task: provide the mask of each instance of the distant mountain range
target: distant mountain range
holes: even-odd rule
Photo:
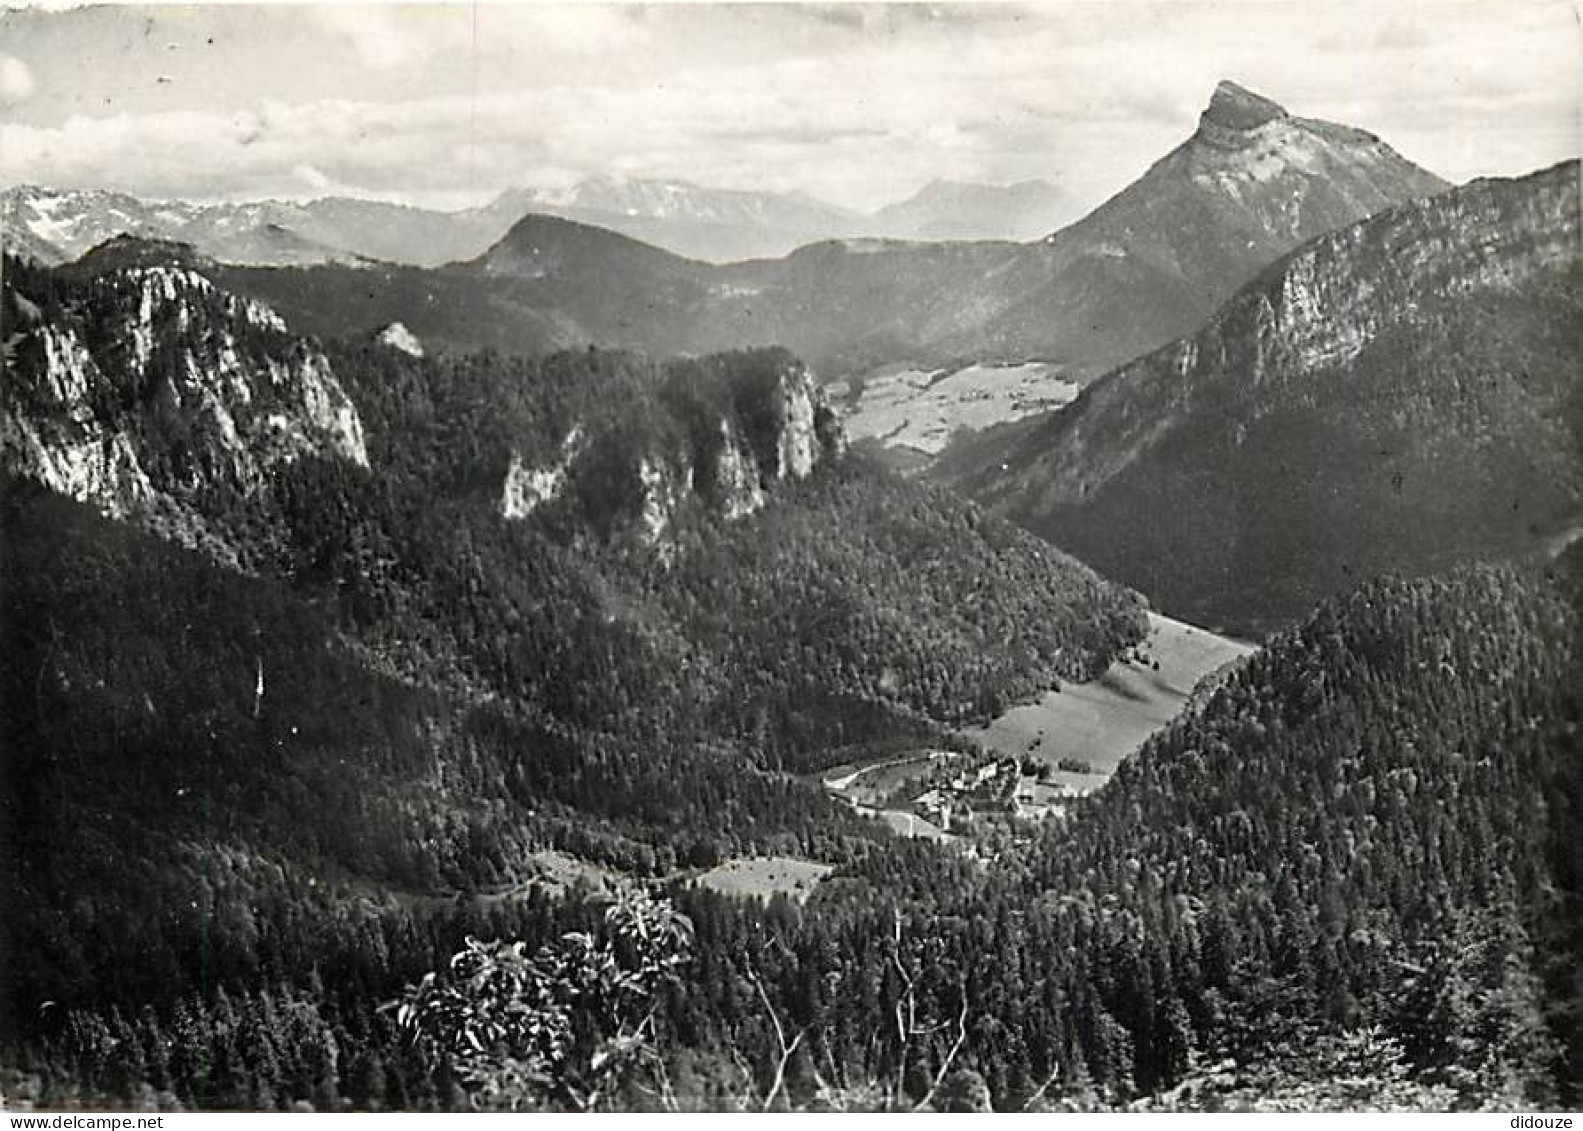
[[[1577,460],[1583,441],[1583,295],[1579,274],[1579,168],[1575,161],[1522,179],[1479,181],[1427,201],[1405,204],[1305,245],[1242,288],[1204,328],[1095,382],[1067,408],[961,445],[936,469],[980,500],[1158,601],[1167,611],[1208,623],[1255,629],[1299,614],[1323,596],[1383,570],[1429,571],[1463,558],[1539,551],[1583,516],[1583,479]]]
[[[104,241],[122,235],[183,242],[220,261],[274,265],[294,265],[333,262],[356,263],[392,250],[390,230],[442,215],[373,202],[326,199],[307,204],[273,201],[199,205],[183,201],[145,201],[123,193],[100,190],[57,190],[21,185],[0,193],[0,223],[7,251],[50,265],[73,260]],[[445,262],[442,257],[425,256],[418,261]]]
[[[1002,186],[935,180],[924,186],[912,198],[881,208],[875,215],[878,233],[895,238],[926,240],[985,239],[1027,241],[1043,237],[1077,218],[1079,211],[1071,195],[1047,181],[1033,180]]]
[[[1069,199],[1051,184],[1037,180],[1002,186],[935,181],[911,198],[866,215],[800,194],[713,189],[680,181],[594,179],[560,190],[510,189],[483,207],[446,212],[353,198],[331,197],[305,202],[271,201],[201,204],[179,201],[150,202],[119,192],[17,186],[0,193],[0,220],[9,250],[44,263],[66,262],[120,233],[186,242],[220,263],[279,266],[372,260],[432,267],[478,256],[527,214],[553,215],[618,232],[687,257],[716,262],[782,256],[802,245],[845,235],[919,239],[1035,239],[1055,229],[1072,211]]]
[[[1036,180],[1001,186],[935,180],[909,198],[865,215],[800,194],[715,189],[682,181],[590,179],[563,190],[511,189],[481,207],[447,212],[337,196],[311,201],[220,202],[144,201],[119,192],[13,187],[0,194],[0,223],[8,249],[46,263],[66,262],[119,233],[186,242],[217,262],[252,266],[357,265],[368,259],[426,268],[476,258],[529,214],[552,215],[622,234],[690,259],[719,263],[786,257],[798,248],[833,239],[862,238],[915,241],[1051,241],[1041,250],[1012,258],[991,252],[973,271],[1003,280],[1003,292],[984,302],[980,344],[1011,360],[1017,351],[1049,353],[1051,336],[1039,333],[1040,313],[1052,296],[1081,313],[1120,286],[1150,285],[1135,306],[1157,308],[1156,321],[1173,323],[1208,313],[1190,294],[1231,275],[1234,283],[1293,243],[1359,217],[1391,201],[1436,190],[1444,185],[1362,132],[1289,116],[1276,104],[1228,82],[1218,87],[1196,134],[1131,188],[1068,229],[1077,212],[1073,199],[1055,184]],[[1180,288],[1153,284],[1159,272],[1179,277]]]
[[[292,270],[229,269],[229,286],[267,298],[298,330],[329,336],[359,336],[399,320],[434,350],[530,352],[598,343],[665,353],[693,353],[766,344],[785,345],[830,376],[855,375],[890,362],[933,367],[980,361],[1046,360],[1060,379],[1083,381],[1196,328],[1250,275],[1304,241],[1399,202],[1441,191],[1446,185],[1362,131],[1294,117],[1232,83],[1218,87],[1194,134],[1132,185],[1080,221],[1036,242],[920,242],[872,239],[823,240],[782,257],[713,267],[600,228],[537,214],[526,216],[482,256],[438,270],[383,266],[371,270],[335,264]]]
[[[4,199],[7,236],[21,252],[46,259],[84,248],[114,230],[152,239],[167,231],[193,247],[184,260],[215,283],[266,302],[298,333],[363,341],[399,323],[407,347],[440,354],[491,349],[514,355],[597,345],[671,356],[779,344],[805,359],[826,379],[841,378],[854,433],[888,447],[902,466],[926,466],[949,440],[952,428],[992,428],[1064,402],[1086,381],[1199,327],[1243,282],[1301,243],[1398,203],[1439,193],[1446,185],[1361,130],[1300,118],[1230,81],[1216,87],[1194,133],[1131,185],[1080,220],[1031,242],[862,238],[820,240],[783,255],[718,265],[682,256],[617,229],[723,252],[739,255],[761,250],[738,239],[793,242],[807,232],[856,218],[805,198],[709,190],[671,183],[591,181],[561,193],[509,193],[482,209],[450,214],[333,198],[305,204],[149,205],[121,195],[10,190]],[[880,227],[941,233],[959,224],[1042,223],[1062,208],[1061,193],[1037,182],[998,189],[938,182],[872,219]],[[983,379],[947,381],[966,367]],[[1020,381],[1000,395],[988,384]]]
[[[869,214],[833,206],[805,195],[718,190],[672,181],[594,179],[563,192],[531,191],[505,194],[497,204],[510,200],[508,211],[538,212],[612,230],[691,258],[720,263],[785,256],[799,247],[833,238],[868,237],[909,240],[1033,240],[1046,235],[1074,217],[1072,198],[1054,185],[1037,179],[1004,186],[935,180],[922,187],[914,196]]]
[[[641,180],[623,181],[599,178],[582,182],[563,192],[529,190],[505,193],[495,206],[519,217],[534,213],[555,216],[617,232],[690,258],[719,262],[783,255],[801,245],[822,239],[865,233],[874,223],[868,216],[803,195],[714,189],[677,181]]]

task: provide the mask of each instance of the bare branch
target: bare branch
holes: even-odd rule
[[[780,1055],[776,1065],[772,1084],[763,1101],[761,1110],[769,1111],[784,1085],[786,1069],[808,1031],[806,1027],[800,1030],[788,1042],[785,1029],[778,1014],[770,1000],[762,982],[752,964],[748,962],[747,973],[759,996],[772,1022],[780,1049]]]
[[[650,1088],[635,1079],[633,1084],[646,1093],[656,1097],[665,1111],[675,1112],[678,1108],[675,1094],[665,1058],[658,1049],[649,1044],[643,1044],[641,1054],[653,1073],[657,1088]],[[645,1029],[649,1030],[650,1036],[654,1036],[656,1007],[652,1007],[638,1027],[637,1033],[641,1037]]]
[[[786,1047],[785,1031],[778,1014],[768,996],[761,979],[752,963],[748,962],[746,966],[747,977],[755,989],[773,1025],[777,1039],[778,1044],[783,1051]]]
[[[732,1047],[730,1051],[734,1062],[742,1075],[747,1089],[747,1094],[755,1104],[758,1103],[758,1089],[755,1077],[751,1067],[738,1049]],[[741,1105],[745,1110],[748,1105],[745,1103]]]
[[[802,1030],[797,1033],[789,1044],[784,1050],[777,1064],[772,1085],[763,1102],[762,1110],[767,1112],[772,1108],[775,1098],[783,1088],[786,1069],[790,1060],[803,1040],[806,1030]]]
[[[898,1037],[897,1063],[889,1104],[893,1108],[898,1106],[904,1091],[908,1047],[915,1025],[916,1015],[914,978],[902,960],[902,923],[899,909],[893,909],[893,943],[891,960],[902,982],[903,990],[894,1007]]]
[[[1027,1099],[1021,1109],[1025,1112],[1032,1110],[1033,1105],[1043,1098],[1052,1086],[1057,1082],[1061,1075],[1061,1066],[1059,1061],[1057,1060],[1045,1081]]]
[[[961,990],[962,1004],[957,1020],[957,1035],[947,1055],[941,1064],[926,1094],[914,1107],[913,1111],[921,1111],[930,1104],[951,1068],[965,1041],[967,1031],[968,999],[965,986]]]

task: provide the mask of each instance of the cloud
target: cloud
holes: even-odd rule
[[[327,37],[350,46],[362,65],[376,72],[470,71],[494,64],[512,65],[520,71],[530,71],[548,60],[586,60],[601,56],[615,56],[638,49],[649,39],[641,7],[603,3],[573,4],[419,4],[391,6],[351,3],[316,5],[305,10]]]
[[[375,70],[386,71],[411,67],[431,54],[437,45],[427,19],[402,18],[400,11],[369,6],[335,4],[310,9],[312,16],[329,34],[350,44],[363,64]]]
[[[54,81],[0,130],[5,179],[116,187],[149,195],[248,196],[348,192],[427,202],[477,200],[507,187],[602,174],[681,178],[733,188],[797,189],[863,208],[902,198],[930,179],[1062,179],[1079,199],[1097,203],[1189,134],[1217,79],[1231,76],[1302,114],[1362,125],[1445,176],[1524,171],[1575,151],[1578,96],[1575,30],[1565,5],[1538,0],[1301,5],[1180,0],[1170,3],[907,6],[659,5],[318,6],[233,16],[215,8],[162,10],[158,58],[123,59],[114,47],[129,37],[97,9],[75,14],[74,36],[36,34],[7,41],[45,75],[74,75],[69,99]],[[116,29],[84,64],[77,50],[91,28]],[[216,45],[171,59],[166,38]],[[178,83],[156,87],[146,74],[181,66]]]
[[[1433,42],[1429,29],[1422,24],[1413,24],[1400,19],[1393,19],[1387,21],[1376,36],[1374,42],[1379,47],[1392,50],[1412,50],[1422,48]]]
[[[307,164],[302,164],[295,167],[293,174],[314,193],[325,193],[335,188],[335,181],[314,166]]]
[[[706,125],[699,128],[700,135],[726,142],[741,143],[768,142],[817,146],[842,143],[850,140],[881,139],[889,136],[886,130],[877,126],[857,124],[841,125],[812,122],[757,124],[737,121]]]
[[[37,84],[32,71],[23,60],[8,54],[0,54],[0,104],[9,107],[18,105],[30,99],[37,90]]]

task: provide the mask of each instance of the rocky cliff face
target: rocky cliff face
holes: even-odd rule
[[[428,362],[399,325],[338,357],[352,368],[346,388],[319,343],[293,335],[269,306],[215,286],[213,264],[182,245],[119,238],[66,268],[46,268],[9,260],[4,292],[5,400],[0,410],[0,467],[116,517],[132,519],[235,565],[266,564],[287,549],[302,500],[324,486],[320,467],[286,468],[307,459],[367,468],[371,445],[349,387],[381,422],[399,405],[388,397],[393,365],[422,400],[460,378],[446,362]],[[805,478],[845,448],[844,432],[815,377],[788,353],[771,350],[685,363],[616,359],[608,367],[568,354],[562,385],[513,391],[505,371],[468,370],[475,394],[498,406],[461,477],[471,484],[495,477],[495,511],[508,521],[547,521],[562,543],[630,537],[668,554],[687,519],[734,521],[760,510],[778,488]],[[404,458],[386,436],[380,463]]]
[[[777,488],[804,479],[846,450],[845,433],[822,388],[806,367],[784,354],[771,353],[746,376],[717,382],[671,377],[657,382],[653,397],[640,396],[596,425],[574,424],[551,450],[514,450],[501,489],[499,509],[507,519],[524,520],[560,504],[578,509],[597,530],[634,530],[643,541],[663,548],[682,513],[695,511],[733,522],[761,510]]]
[[[391,323],[376,335],[376,341],[384,345],[413,357],[423,358],[425,352],[421,340],[399,321]]]
[[[1276,410],[1313,406],[1349,376],[1345,367],[1388,331],[1415,327],[1433,333],[1447,305],[1475,293],[1514,291],[1539,277],[1565,271],[1577,261],[1579,242],[1577,165],[1573,163],[1520,181],[1483,181],[1434,199],[1409,205],[1309,244],[1251,283],[1200,331],[1114,373],[1022,445],[1011,463],[1029,473],[1037,465],[1040,494],[1050,502],[1077,502],[1155,448],[1189,415],[1215,406],[1233,414],[1243,428]],[[1023,477],[1014,470],[1005,480],[985,480],[984,491],[993,494]],[[1237,397],[1234,407],[1213,394]]]
[[[204,526],[197,501],[216,492],[246,499],[267,485],[272,468],[307,455],[324,455],[367,465],[361,420],[322,351],[290,335],[274,312],[259,302],[225,293],[188,264],[134,262],[72,276],[19,270],[8,271],[4,289],[5,398],[0,410],[0,465],[117,517],[173,518],[191,541]]]
[[[1577,462],[1580,344],[1578,167],[1575,162],[1516,181],[1485,181],[1398,208],[1307,244],[1243,288],[1202,330],[1112,373],[965,479],[972,493],[1096,565],[1189,613],[1252,603],[1285,610],[1366,568],[1406,568],[1493,547],[1518,547],[1575,512],[1583,493]]]
[[[1289,247],[1406,200],[1432,195],[1448,187],[1445,182],[1408,162],[1377,137],[1365,131],[1339,124],[1294,116],[1274,102],[1228,81],[1219,83],[1192,139],[1168,158],[1165,165],[1195,189],[1233,201],[1248,213],[1254,238]]]

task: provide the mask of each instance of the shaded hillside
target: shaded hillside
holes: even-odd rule
[[[735,902],[702,890],[675,892],[696,931],[695,957],[661,1003],[660,1042],[681,1106],[720,1109],[764,1086],[781,1055],[771,1017],[804,1033],[811,1052],[788,1058],[781,1105],[825,1111],[842,1105],[955,1108],[964,1093],[1003,1110],[1094,1110],[1130,1105],[1209,1110],[1424,1110],[1564,1107],[1576,1101],[1580,882],[1573,847],[1580,832],[1579,565],[1574,554],[1550,575],[1468,570],[1437,580],[1374,582],[1281,634],[1071,815],[988,865],[923,843],[890,843],[843,866],[802,906]],[[31,1085],[42,1098],[117,1096],[200,1104],[445,1107],[466,1104],[452,1077],[428,1067],[376,1006],[471,935],[545,942],[565,930],[598,930],[595,905],[536,901],[418,910],[322,897],[301,884],[259,900],[233,857],[227,887],[193,892],[222,910],[249,896],[249,915],[221,928],[200,910],[212,980],[231,978],[229,993],[174,994],[186,981],[161,982],[142,1012],[75,1009],[70,999],[29,1025]],[[127,954],[116,984],[135,989],[173,953],[164,942]],[[75,923],[115,922],[113,901],[78,900]],[[924,1032],[899,1040],[885,1023],[908,1008]],[[157,921],[128,925],[138,938],[168,940],[175,929]],[[269,1050],[237,1073],[242,1044]],[[616,1105],[653,1106],[636,1090]],[[316,921],[311,938],[281,926]],[[943,1065],[951,1086],[930,1089]]]
[[[1301,1092],[1280,1077],[1313,1061],[1303,1035],[1375,1025],[1401,1045],[1402,1061],[1424,1083],[1447,1089],[1446,1104],[1508,1106],[1528,1088],[1574,1096],[1583,1076],[1583,1031],[1578,1024],[1580,879],[1572,846],[1583,829],[1579,736],[1583,558],[1574,550],[1559,562],[1520,571],[1472,568],[1428,580],[1383,579],[1331,600],[1247,661],[1209,699],[1125,766],[1075,832],[1086,839],[1121,838],[1146,864],[1131,882],[1156,893],[1162,913],[1179,896],[1204,898],[1202,970],[1212,981],[1222,977],[1233,1002],[1219,1046],[1237,1062],[1229,1078],[1205,1071],[1182,1099],[1208,1107],[1217,1091],[1302,1107]],[[1056,886],[1080,871],[1052,839],[1034,882]],[[1319,1096],[1338,1081],[1309,1077]],[[1392,965],[1393,946],[1412,959]]]
[[[296,332],[328,338],[361,338],[393,322],[401,322],[433,350],[452,354],[490,350],[519,355],[590,346],[642,349],[655,354],[708,352],[736,344],[732,335],[699,328],[694,313],[707,309],[715,269],[608,230],[546,215],[528,215],[483,254],[467,262],[433,269],[387,264],[353,268],[329,264],[293,270],[230,266],[215,268],[215,278],[230,290],[259,296],[276,308]]]
[[[799,249],[785,258],[713,267],[603,229],[547,216],[527,216],[482,257],[436,270],[389,266],[358,268],[329,265],[300,269],[222,268],[225,286],[269,301],[297,331],[327,337],[356,337],[398,320],[439,350],[458,354],[487,348],[517,355],[593,345],[662,354],[711,352],[744,347],[783,345],[822,369],[868,365],[929,350],[921,344],[925,334],[975,325],[986,298],[964,304],[959,300],[1022,253],[1021,246],[1007,243],[913,243],[874,239],[826,241]]]
[[[643,878],[759,850],[844,860],[875,834],[784,771],[819,768],[874,740],[931,739],[1050,683],[1098,673],[1143,630],[1138,600],[1033,538],[940,492],[905,484],[845,452],[839,426],[804,367],[777,350],[668,363],[608,352],[430,361],[372,342],[330,350],[286,333],[266,306],[229,295],[157,246],[125,241],[70,271],[6,265],[0,334],[7,344],[4,528],[3,809],[6,920],[7,1016],[35,1016],[42,1000],[137,1002],[270,977],[357,949],[391,907],[532,880],[548,847]]]
[[[979,465],[959,480],[971,494],[1189,619],[1253,627],[1298,614],[1318,597],[1383,569],[1423,569],[1468,556],[1513,554],[1534,548],[1577,517],[1583,498],[1578,455],[1583,408],[1579,388],[1578,168],[1572,162],[1520,180],[1480,182],[1313,241],[1244,288],[1203,331],[1110,374],[1066,409],[1016,431],[1015,443],[978,453]]]
[[[730,733],[751,736],[760,757],[811,767],[835,747],[946,721],[980,717],[1057,680],[1088,678],[1143,631],[1139,606],[1074,561],[937,490],[904,483],[859,457],[846,455],[837,424],[807,372],[783,353],[755,353],[663,365],[605,353],[554,356],[536,362],[480,358],[422,362],[391,350],[368,347],[337,354],[336,366],[364,410],[377,493],[337,473],[304,489],[301,552],[325,567],[324,582],[353,593],[373,584],[362,557],[369,536],[343,528],[317,529],[325,489],[349,492],[350,502],[331,511],[359,513],[398,548],[391,556],[420,576],[446,580],[469,605],[508,597],[509,635],[483,634],[466,651],[504,695],[580,696],[574,673],[586,671],[595,702],[629,678],[648,688],[630,700],[641,711],[651,696],[704,711]],[[621,612],[611,630],[635,634],[607,654],[565,640],[561,623],[530,594],[567,570],[588,581],[596,606]],[[454,632],[455,612],[439,606],[429,613],[441,635]],[[480,560],[457,559],[457,529],[468,531]],[[476,570],[487,580],[483,592],[470,592]]]
[[[735,734],[774,723],[759,755],[816,760],[830,743],[863,740],[895,719],[912,728],[976,717],[1038,687],[1098,672],[1142,630],[1135,599],[1013,528],[845,455],[840,425],[804,366],[775,351],[670,363],[592,351],[526,362],[485,357],[432,361],[374,343],[326,352],[285,332],[267,307],[226,294],[189,266],[157,266],[160,247],[126,241],[67,271],[18,267],[6,274],[6,469],[253,571],[289,578],[301,592],[330,600],[346,627],[409,678],[504,696],[585,726],[694,710]],[[789,650],[762,658],[767,685],[746,696],[737,681],[760,667],[710,652],[748,648],[754,632]],[[852,655],[810,671],[798,647],[828,648],[830,617],[840,617]],[[966,595],[1001,574],[1004,590],[970,602]],[[754,552],[735,569],[715,560],[739,545]],[[769,609],[791,616],[797,631],[764,626]]]
[[[783,1024],[810,1029],[854,1078],[884,1088],[905,1055],[914,1097],[947,1056],[963,994],[971,1004],[956,1070],[981,1080],[999,1110],[1017,1110],[1032,1093],[1054,1110],[1109,1108],[1152,1094],[1149,1106],[1209,1110],[1443,1110],[1575,1103],[1580,1061],[1577,837],[1583,830],[1580,775],[1579,562],[1575,554],[1551,575],[1472,569],[1438,579],[1378,581],[1322,606],[1243,664],[1214,694],[1157,737],[1065,821],[1042,825],[1031,848],[1003,856],[989,873],[918,844],[875,855],[824,882],[846,885],[752,954],[766,984],[776,987]],[[904,993],[888,942],[849,959],[834,956],[835,939],[887,937],[898,904],[904,923],[898,961],[918,979],[917,1013],[946,1032],[911,1048],[863,1039]],[[752,930],[699,910],[707,953],[751,946]],[[773,1034],[754,1018],[715,1030],[736,1049],[760,1048],[758,1063],[773,1063]],[[725,986],[684,1006],[690,1024],[711,1025],[732,992]],[[793,1071],[793,1095],[816,1105],[817,1081]]]
[[[710,863],[739,843],[820,844],[839,855],[842,840],[863,833],[814,791],[759,772],[740,751],[677,737],[665,745],[610,730],[580,733],[509,702],[462,695],[382,673],[365,646],[337,631],[334,607],[279,580],[241,575],[28,484],[5,480],[3,793],[0,830],[4,851],[6,1014],[51,998],[135,1001],[252,978],[275,962],[299,968],[334,957],[327,940],[377,917],[392,897],[481,890],[534,875],[533,851],[554,844],[638,874],[664,872],[693,857]],[[327,914],[322,933],[278,916],[304,901]],[[565,617],[561,626],[578,646],[597,647],[593,632]],[[711,818],[699,806],[709,797],[732,799]],[[364,897],[368,905],[331,909]]]

